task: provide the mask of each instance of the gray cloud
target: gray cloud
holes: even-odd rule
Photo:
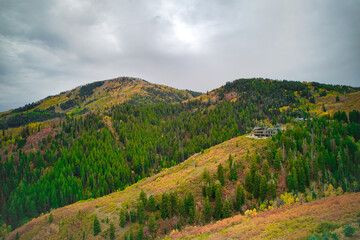
[[[92,81],[122,76],[132,76],[142,78],[152,82],[169,85],[178,88],[205,91],[218,87],[229,81],[243,77],[263,77],[304,81],[313,81],[360,86],[360,30],[357,25],[360,21],[360,2],[356,0],[340,1],[335,0],[325,1],[302,0],[296,1],[275,0],[247,1],[194,0],[184,1],[147,0],[133,1],[126,0],[118,1],[86,1],[54,0],[14,1],[0,0],[0,85],[0,111],[20,106]]]

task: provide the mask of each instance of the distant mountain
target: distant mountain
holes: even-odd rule
[[[0,114],[0,128],[17,127],[32,122],[36,122],[65,116],[65,115],[83,114],[92,110],[98,109],[102,109],[125,102],[138,103],[161,103],[159,102],[169,103],[180,102],[201,95],[201,93],[188,90],[180,90],[166,86],[157,84],[153,84],[141,79],[126,77],[122,77],[109,80],[93,82],[59,94],[54,96],[50,96],[42,100]]]

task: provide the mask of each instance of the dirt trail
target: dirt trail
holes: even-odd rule
[[[104,119],[105,123],[108,127],[109,129],[115,137],[117,141],[119,141],[119,137],[114,128],[111,120],[111,117],[105,116]]]

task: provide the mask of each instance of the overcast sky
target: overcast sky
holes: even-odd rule
[[[354,0],[293,0],[250,0],[246,1],[214,0],[191,1],[125,0],[119,1],[31,0],[0,0],[0,111],[11,109],[86,83],[122,76],[138,77],[154,83],[163,84],[178,88],[206,92],[238,78],[257,77],[303,81],[315,81],[327,83],[360,86],[360,0]]]

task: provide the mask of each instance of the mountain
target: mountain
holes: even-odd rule
[[[57,95],[48,97],[42,100],[6,112],[0,113],[0,128],[17,127],[28,123],[42,121],[55,118],[64,117],[65,114],[70,115],[83,114],[92,110],[101,109],[125,102],[138,103],[157,103],[164,102],[168,103],[175,102],[180,102],[200,95],[201,93],[195,92],[188,90],[180,90],[157,84],[153,84],[141,79],[126,77],[121,77],[109,80],[95,82],[81,86],[69,91],[63,92]]]
[[[17,232],[21,237],[40,238],[48,235],[79,239],[85,234],[87,240],[94,234],[92,225],[96,215],[101,231],[96,238],[108,238],[114,228],[115,236],[138,234],[165,236],[175,227],[182,230],[188,225],[207,223],[209,215],[205,214],[205,204],[211,210],[210,220],[214,222],[237,214],[271,207],[278,208],[292,198],[307,202],[327,196],[358,191],[359,173],[359,154],[360,122],[359,105],[354,104],[359,95],[358,89],[349,87],[264,79],[239,79],[203,95],[188,91],[183,91],[151,84],[142,80],[125,78],[89,84],[41,101],[36,107],[32,106],[1,115],[7,124],[30,114],[36,117],[24,122],[18,121],[20,127],[5,129],[1,132],[0,167],[0,199],[2,230],[9,232],[8,226],[21,227],[8,236],[14,237]],[[255,126],[270,126],[282,123],[285,130],[270,139],[253,139],[242,135],[249,133]],[[61,115],[52,120],[38,122],[50,111]],[[156,225],[157,231],[151,231],[148,226],[150,220]],[[71,100],[76,101],[77,106],[67,107]],[[293,122],[295,118],[312,120]],[[76,221],[76,229],[69,226]],[[144,190],[139,201],[140,190]],[[43,217],[35,218],[45,213]]]

